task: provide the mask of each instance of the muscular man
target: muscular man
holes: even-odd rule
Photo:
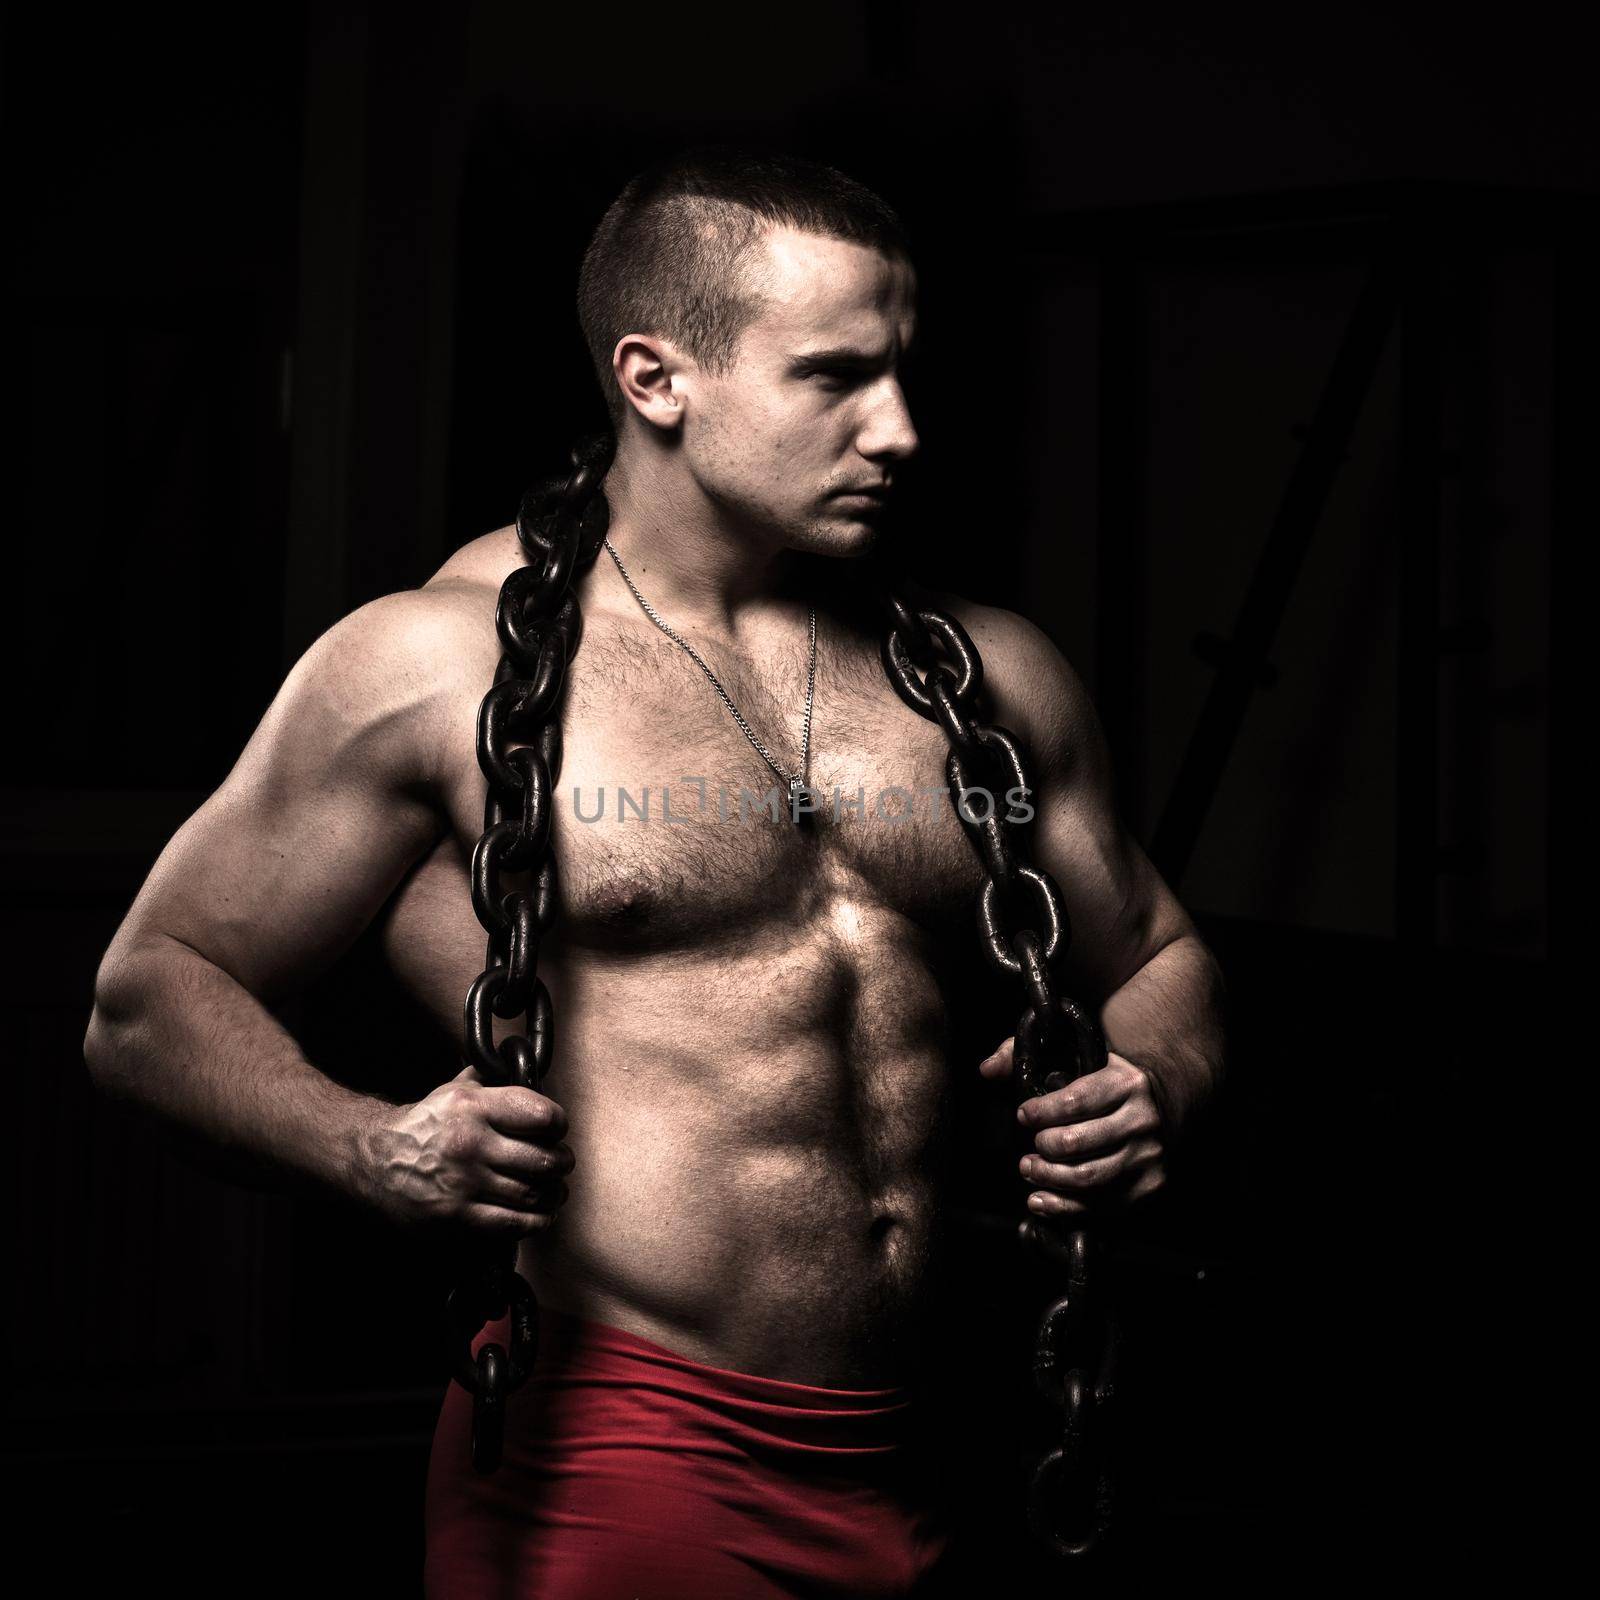
[[[543,1092],[484,1084],[470,1067],[413,1105],[351,1092],[316,1070],[266,1007],[332,961],[376,918],[395,972],[438,1019],[444,1060],[484,951],[466,874],[484,812],[474,721],[501,654],[492,619],[502,579],[525,559],[512,527],[476,538],[422,586],[363,605],[324,634],[294,667],[233,771],[163,852],[102,963],[85,1051],[97,1081],[245,1158],[345,1192],[394,1221],[520,1239],[519,1263],[544,1311],[536,1376],[510,1401],[505,1463],[486,1478],[467,1465],[468,1397],[449,1386],[428,1483],[429,1593],[568,1597],[912,1593],[935,1565],[946,1536],[913,1469],[915,1312],[928,1277],[943,1184],[961,1150],[945,1116],[955,1073],[1010,1074],[1010,1039],[981,1064],[948,1058],[946,1001],[971,960],[979,861],[944,795],[945,734],[899,701],[879,665],[880,618],[851,583],[917,440],[900,379],[914,332],[914,272],[893,212],[849,178],[803,162],[701,151],[633,180],[604,217],[583,262],[578,307],[616,429],[608,544],[575,582],[585,627],[563,691],[564,754],[552,831],[560,915],[537,960],[554,1003],[556,1049]],[[1129,1204],[1161,1185],[1165,1151],[1221,1070],[1216,969],[1188,917],[1114,814],[1105,748],[1084,688],[1047,636],[1017,614],[937,593],[982,651],[991,720],[1021,735],[1033,759],[1034,856],[1058,879],[1074,930],[1071,984],[1099,1009],[1112,1051],[1106,1068],[1027,1105],[1029,1206],[1048,1218]],[[774,769],[805,776],[816,808],[801,827],[753,801],[775,785]],[[692,645],[772,759],[764,759],[682,642]]]

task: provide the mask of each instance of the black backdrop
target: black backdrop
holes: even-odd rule
[[[985,18],[855,0],[779,16],[707,6],[687,17],[478,4],[249,6],[96,19],[19,5],[5,19],[9,473],[14,589],[3,865],[15,1095],[7,1454],[63,1574],[418,1592],[421,1469],[443,1382],[437,1340],[446,1262],[334,1205],[232,1187],[91,1093],[79,1050],[97,958],[165,839],[221,779],[298,651],[353,605],[424,578],[455,545],[509,519],[519,490],[601,415],[570,306],[581,244],[618,185],[662,148],[701,137],[756,137],[837,162],[896,203],[918,241],[925,371],[911,397],[924,449],[895,533],[904,560],[939,583],[1028,614],[1051,632],[1094,691],[1117,759],[1122,806],[1223,957],[1233,997],[1233,1076],[1218,1118],[1117,1264],[1130,1341],[1123,1388],[1123,1532],[1094,1585],[1253,1573],[1282,1584],[1398,1556],[1421,1573],[1481,1560],[1485,1529],[1520,1527],[1513,1433],[1542,1295],[1517,1207],[1549,1189],[1548,1023],[1574,890],[1572,808],[1550,745],[1575,597],[1566,554],[1591,517],[1595,119],[1575,36],[1537,5],[1484,23],[1430,8],[1020,11]],[[970,1226],[945,1316],[948,1429],[968,1458],[975,1514],[1009,1541],[1017,1460],[1036,1441],[1020,1353],[1043,1289],[996,1226]],[[365,942],[285,1014],[329,1072],[401,1095],[448,1075]],[[1398,262],[1393,315],[1361,381],[1332,381],[1374,263]],[[970,1211],[1007,1215],[1001,1133],[977,1096]],[[975,983],[961,1027],[973,1061],[1001,1035],[1001,1000]],[[1238,729],[1196,745],[1232,684]]]

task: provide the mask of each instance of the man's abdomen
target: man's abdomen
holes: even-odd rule
[[[636,1331],[708,1363],[796,1382],[848,1385],[897,1382],[915,1353],[906,1344],[932,1252],[947,1082],[942,1001],[926,972],[867,967],[818,939],[771,958],[676,964],[675,970],[566,971],[555,995],[559,1039],[563,998],[569,1022],[545,1090],[566,1108],[575,1163],[566,1204],[553,1228],[526,1241],[522,1265],[544,1301]],[[602,1014],[585,1001],[609,997]]]

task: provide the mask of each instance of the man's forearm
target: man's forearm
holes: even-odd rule
[[[1100,1015],[1110,1048],[1151,1075],[1153,1091],[1170,1135],[1182,1131],[1219,1084],[1224,1064],[1223,983],[1218,965],[1197,934],[1187,934],[1165,945],[1105,1001]]]
[[[268,1170],[302,1187],[326,1187],[365,1199],[369,1139],[388,1102],[348,1090],[317,1070],[266,1006],[222,969],[178,941],[162,940],[123,954],[97,984],[95,1008],[85,1041],[85,1059],[98,1086],[164,1121],[214,1154],[227,1172],[245,1182]]]

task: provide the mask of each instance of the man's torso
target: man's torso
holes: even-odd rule
[[[820,605],[810,775],[822,809],[799,828],[756,807],[776,781],[693,660],[640,613],[604,554],[578,585],[586,620],[562,698],[563,755],[551,836],[561,908],[537,967],[552,996],[556,1044],[543,1089],[567,1110],[575,1165],[557,1222],[522,1245],[520,1267],[545,1302],[625,1328],[705,1362],[799,1382],[852,1387],[897,1381],[911,1352],[901,1345],[931,1261],[948,1122],[947,977],[978,956],[972,920],[981,867],[946,799],[914,791],[943,786],[947,744],[939,728],[902,704],[884,677],[871,614]],[[481,645],[445,665],[441,799],[448,824],[385,908],[381,938],[397,975],[455,1040],[466,990],[483,965],[485,937],[469,902],[468,865],[483,824],[484,781],[474,755],[477,711],[500,654],[492,622],[500,580],[521,559],[514,535],[505,529],[464,548],[436,577],[454,606],[482,606]],[[746,719],[786,770],[798,768],[807,661],[803,619],[756,662],[702,650]],[[836,562],[842,594],[853,568]]]

